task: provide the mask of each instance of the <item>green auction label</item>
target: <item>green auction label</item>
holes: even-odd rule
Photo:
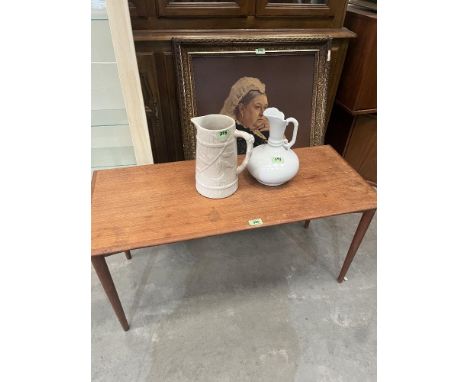
[[[227,130],[223,130],[218,133],[218,139],[221,141],[226,141],[229,136],[229,131]]]
[[[276,156],[272,157],[272,163],[275,164],[283,164],[284,162],[284,158],[280,156]]]
[[[253,226],[262,225],[263,223],[263,222],[261,218],[257,218],[255,219],[249,220],[249,225]]]

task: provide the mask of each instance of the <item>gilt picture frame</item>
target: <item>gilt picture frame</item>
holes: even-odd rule
[[[184,159],[195,159],[196,133],[190,119],[195,116],[219,113],[232,86],[240,77],[257,77],[265,86],[269,106],[278,108],[288,117],[295,117],[299,122],[298,134],[295,147],[313,146],[323,144],[325,133],[326,105],[331,47],[331,38],[315,35],[287,37],[276,37],[272,35],[264,37],[208,38],[183,38],[173,39],[173,47],[177,72],[177,81],[184,154]]]

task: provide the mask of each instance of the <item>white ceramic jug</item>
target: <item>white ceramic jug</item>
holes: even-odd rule
[[[265,110],[263,114],[268,120],[270,125],[269,136],[267,144],[263,144],[256,147],[253,150],[251,158],[248,164],[248,170],[254,178],[255,178],[261,183],[270,186],[278,186],[292,179],[297,173],[299,169],[299,160],[296,154],[290,148],[294,145],[297,136],[298,122],[295,118],[285,118],[284,114],[276,108],[272,107]],[[288,123],[292,123],[294,127],[293,135],[290,142],[284,138],[284,133]]]
[[[220,114],[212,114],[198,117],[190,119],[197,129],[196,140],[196,189],[203,196],[214,199],[227,197],[233,194],[238,188],[238,174],[243,171],[247,164],[251,155],[253,146],[254,139],[253,135],[235,129],[235,120],[228,116]],[[237,137],[245,139],[247,143],[246,155],[240,166],[237,166]]]

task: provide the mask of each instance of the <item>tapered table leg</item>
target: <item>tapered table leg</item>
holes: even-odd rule
[[[131,253],[129,249],[128,251],[125,251],[125,255],[128,260],[132,259]]]
[[[310,223],[310,220],[305,220],[304,224],[304,228],[308,228]]]
[[[346,257],[343,264],[341,271],[338,277],[338,282],[340,283],[343,281],[346,274],[361,243],[363,238],[374,215],[376,210],[374,208],[373,210],[364,211],[359,223],[352,241]]]
[[[119,320],[122,327],[125,331],[129,331],[129,326],[117,292],[104,256],[92,256],[91,259],[94,268],[110,302]]]

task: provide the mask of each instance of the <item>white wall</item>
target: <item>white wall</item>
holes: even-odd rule
[[[91,39],[91,73],[92,77],[91,122],[92,169],[110,168],[124,166],[136,165],[135,155],[123,99],[112,43],[106,9],[102,0],[92,0]]]

